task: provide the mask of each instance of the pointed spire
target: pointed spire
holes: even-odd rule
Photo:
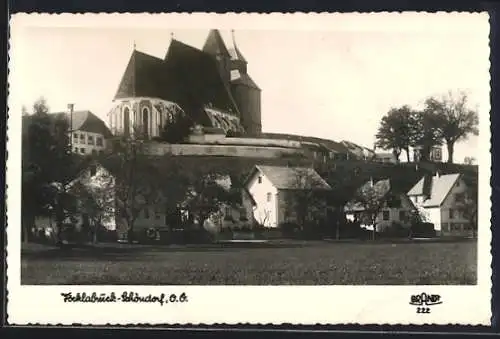
[[[232,39],[232,43],[233,47],[230,52],[232,59],[239,60],[246,63],[247,62],[246,60],[238,48],[236,42],[235,34],[235,30],[233,28],[231,31]],[[231,52],[235,51],[234,52],[234,53]]]
[[[210,54],[215,55],[219,54],[225,57],[230,57],[230,54],[218,29],[212,29],[209,33],[206,40],[202,50]]]

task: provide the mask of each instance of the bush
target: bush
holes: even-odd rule
[[[433,223],[425,222],[419,222],[412,224],[411,229],[412,238],[413,237],[434,237],[437,235],[436,234]]]
[[[279,228],[282,233],[284,237],[294,236],[300,229],[299,225],[295,223],[291,222],[283,222],[285,223],[281,223],[278,228]]]
[[[387,227],[378,235],[384,238],[399,238],[408,237],[409,235],[410,230],[409,229],[404,227],[401,223],[397,222],[392,222],[391,226]]]

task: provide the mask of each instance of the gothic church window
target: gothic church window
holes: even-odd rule
[[[130,131],[130,111],[128,107],[125,107],[123,111],[123,119],[124,133],[127,137],[129,135]]]
[[[144,107],[142,111],[142,118],[143,132],[145,136],[148,136],[149,124],[149,109],[146,107]]]

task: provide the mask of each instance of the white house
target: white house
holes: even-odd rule
[[[397,187],[393,180],[387,179],[375,181],[371,180],[367,182],[359,188],[360,193],[366,189],[373,190],[375,195],[367,199],[372,199],[380,204],[380,210],[375,221],[377,233],[383,231],[394,223],[398,223],[402,226],[407,228],[411,227],[410,220],[410,214],[415,208],[408,196]],[[365,206],[358,199],[354,199],[346,204],[345,211],[347,220],[352,221],[358,220],[362,221],[363,212],[365,211]],[[363,225],[365,228],[373,230],[373,225]]]
[[[103,152],[106,147],[106,140],[112,136],[111,132],[102,119],[101,119],[89,111],[74,111],[70,117],[68,113],[57,113],[60,114],[66,114],[71,122],[71,144],[73,153],[82,154],[94,154]]]
[[[257,222],[266,227],[277,227],[284,222],[291,222],[295,221],[293,201],[301,192],[329,191],[331,188],[325,180],[321,178],[313,168],[296,167],[266,166],[256,165],[245,181],[244,186],[255,202],[254,213],[254,217]]]
[[[453,174],[441,175],[437,174],[433,176],[424,176],[407,194],[416,207],[424,214],[424,218],[429,222],[433,223],[437,234],[444,235],[467,235],[472,233],[472,226],[469,221],[464,217],[461,206],[461,203],[468,188],[461,174]]]

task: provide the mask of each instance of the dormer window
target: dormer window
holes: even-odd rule
[[[258,183],[261,184],[262,182],[262,178],[260,175],[258,178]]]

